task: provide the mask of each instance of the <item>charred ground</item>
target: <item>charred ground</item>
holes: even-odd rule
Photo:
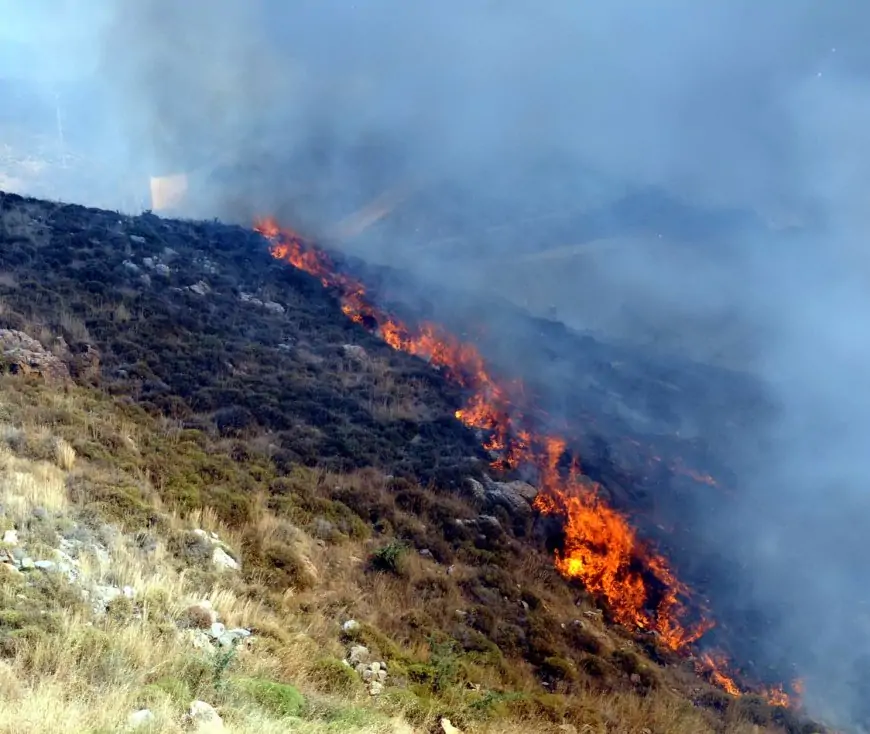
[[[444,711],[471,728],[492,715],[550,724],[598,722],[607,731],[623,731],[619,713],[595,711],[597,697],[613,697],[644,713],[652,731],[749,731],[756,725],[792,732],[817,731],[788,711],[748,697],[734,699],[693,676],[691,665],[659,649],[648,639],[600,623],[584,590],[563,581],[553,569],[547,546],[559,535],[525,517],[494,511],[496,522],[480,522],[479,509],[461,492],[466,478],[482,476],[487,460],[474,433],[452,418],[462,396],[420,359],[396,352],[342,315],[335,298],[314,278],[271,259],[261,238],[246,229],[209,222],[170,221],[0,195],[1,328],[25,331],[51,349],[68,353],[78,389],[99,396],[100,411],[117,411],[153,436],[149,451],[130,460],[150,480],[162,505],[184,513],[207,507],[246,540],[241,553],[250,561],[243,592],[281,607],[281,589],[303,587],[296,613],[332,617],[369,614],[365,641],[405,672],[421,723]],[[521,363],[530,388],[542,398],[543,418],[573,428],[586,473],[603,482],[616,506],[651,512],[656,491],[689,492],[697,483],[672,467],[650,468],[649,455],[679,457],[728,478],[715,449],[696,440],[678,440],[666,429],[642,432],[614,404],[614,383],[624,387],[616,402],[646,401],[657,422],[668,426],[667,395],[705,404],[699,415],[711,415],[737,391],[753,404],[752,385],[720,389],[734,375],[708,373],[629,354],[508,309],[519,336],[512,348],[532,356]],[[411,590],[412,605],[384,610],[332,589],[321,594],[289,547],[257,542],[258,503],[321,539],[338,558],[346,547],[364,546],[372,561],[358,583],[369,596],[386,583]],[[160,514],[136,487],[110,484],[76,489],[80,501],[132,529],[160,526]],[[108,438],[90,438],[75,446],[81,454],[109,464],[124,450]],[[396,273],[366,271],[362,277],[395,295]],[[459,325],[465,309],[449,314],[417,301],[414,310]],[[575,384],[580,375],[587,389],[560,389],[559,379]],[[46,388],[33,385],[24,394],[37,402]],[[498,360],[499,341],[483,346]],[[408,556],[410,547],[428,554]],[[437,647],[450,638],[458,645]]]

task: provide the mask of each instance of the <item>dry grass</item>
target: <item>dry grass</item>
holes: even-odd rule
[[[433,651],[418,637],[408,635],[409,618],[437,630],[455,629],[456,612],[469,609],[461,588],[475,582],[480,568],[459,562],[448,566],[409,551],[398,574],[367,571],[368,560],[376,544],[360,538],[324,543],[269,509],[266,497],[255,497],[250,521],[241,527],[227,527],[214,509],[206,507],[183,514],[162,509],[153,486],[147,494],[163,519],[153,548],[146,556],[123,534],[107,545],[108,554],[84,553],[78,562],[83,577],[90,582],[132,587],[138,615],[94,619],[87,607],[70,603],[60,587],[54,624],[10,651],[0,646],[0,734],[121,732],[129,713],[146,705],[156,716],[156,732],[183,732],[182,713],[195,695],[217,706],[230,732],[245,734],[281,732],[385,734],[435,731],[445,711],[466,734],[565,734],[551,714],[563,705],[578,733],[593,734],[774,734],[778,729],[758,727],[737,717],[725,720],[691,704],[684,694],[671,689],[667,671],[649,664],[666,683],[646,693],[606,690],[579,682],[568,695],[547,700],[555,709],[539,710],[541,684],[532,665],[512,658],[506,671],[474,660],[462,661],[464,680],[433,698],[411,688],[393,688],[380,700],[371,699],[361,686],[339,692],[325,691],[317,661],[342,659],[348,643],[341,640],[341,622],[354,617],[372,638],[364,640],[401,675],[402,666],[431,664]],[[122,456],[137,456],[150,437],[128,414],[100,412],[86,393],[42,393],[37,404],[9,389],[0,410],[0,500],[8,521],[19,527],[36,507],[73,518],[79,509],[67,494],[67,480],[103,476],[108,469],[72,448],[75,433],[111,446]],[[195,527],[217,535],[248,569],[254,561],[244,549],[278,547],[283,561],[298,564],[291,578],[305,581],[274,586],[249,571],[245,577],[180,562],[170,540]],[[210,681],[218,660],[197,650],[181,627],[190,605],[207,598],[226,626],[254,629],[254,646],[240,649],[225,673],[226,687],[214,687]],[[543,558],[529,553],[516,577],[517,588],[532,588],[556,627],[582,616],[584,626],[608,652],[627,643],[598,617],[584,616],[593,607],[547,585],[551,576]],[[308,706],[300,719],[282,720],[232,687],[239,678],[291,683],[307,697]],[[387,511],[398,509],[383,477],[364,472],[345,477],[316,471],[306,475],[313,488],[342,484],[354,493],[381,491],[380,504]],[[466,682],[479,685],[482,692],[505,691],[505,675],[510,679],[510,691],[524,701],[521,707],[497,704],[492,716],[476,719]],[[0,603],[22,593],[19,577],[0,577]],[[154,694],[154,683],[186,680],[182,698]],[[168,420],[156,427],[171,452],[181,428]],[[147,486],[147,476],[134,478]]]

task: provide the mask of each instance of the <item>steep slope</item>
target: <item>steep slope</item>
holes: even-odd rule
[[[533,513],[517,486],[485,483],[486,456],[473,432],[454,419],[462,392],[425,362],[392,349],[343,315],[336,300],[316,279],[272,259],[262,238],[240,228],[121,215],[7,196],[0,199],[0,328],[7,375],[2,381],[5,511],[9,555],[2,584],[9,615],[0,623],[9,692],[0,708],[0,731],[114,731],[142,706],[151,711],[159,731],[178,731],[194,698],[216,705],[230,731],[284,731],[291,723],[304,731],[437,731],[444,717],[465,731],[710,732],[819,731],[789,710],[750,696],[732,697],[695,675],[693,663],[660,647],[652,637],[608,623],[589,593],[557,574],[551,555],[532,535]],[[205,597],[245,645],[224,644],[220,627],[211,643],[212,613],[197,602]],[[469,477],[482,479],[487,490],[479,500],[462,492]]]

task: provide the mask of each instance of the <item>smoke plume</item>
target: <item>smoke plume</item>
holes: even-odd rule
[[[566,324],[744,370],[763,380],[778,417],[746,434],[731,459],[741,482],[740,500],[714,518],[700,513],[692,519],[742,578],[732,606],[776,609],[781,622],[758,642],[768,656],[786,658],[806,680],[811,711],[843,721],[858,720],[870,650],[870,568],[862,556],[870,512],[870,468],[863,452],[870,443],[870,258],[864,239],[869,178],[870,58],[862,34],[870,15],[859,3],[642,0],[521,2],[486,0],[410,3],[393,0],[247,0],[99,2],[36,3],[0,3],[14,21],[0,38],[21,51],[1,56],[7,76],[28,77],[44,97],[71,78],[92,96],[67,91],[63,109],[77,143],[101,160],[101,176],[147,187],[146,176],[188,172],[192,185],[185,212],[246,221],[253,213],[271,213],[356,254],[406,268],[431,282],[502,293],[534,309],[554,304]],[[82,174],[69,198],[89,197],[95,184]],[[46,41],[66,29],[62,47]]]

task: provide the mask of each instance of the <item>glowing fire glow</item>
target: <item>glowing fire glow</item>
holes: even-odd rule
[[[602,501],[599,486],[581,474],[576,459],[566,472],[559,467],[566,455],[566,442],[559,437],[534,435],[527,427],[521,407],[522,384],[495,379],[476,347],[460,341],[436,324],[422,323],[412,328],[376,308],[366,297],[365,287],[357,280],[337,271],[327,254],[308,246],[297,234],[281,229],[273,219],[257,221],[254,228],[268,239],[272,256],[312,275],[339,294],[344,315],[372,331],[393,348],[426,359],[468,392],[467,402],[455,415],[463,423],[486,434],[483,447],[499,455],[497,464],[511,469],[524,464],[537,468],[539,493],[534,504],[539,513],[561,516],[564,524],[564,544],[554,563],[564,577],[580,580],[589,591],[604,598],[617,622],[656,633],[665,645],[675,651],[691,645],[715,625],[705,617],[694,623],[686,622],[691,591],[677,579],[664,558],[641,542],[626,517]],[[722,655],[707,653],[696,659],[698,670],[727,692],[739,696],[743,691],[727,673],[727,662]],[[773,705],[792,705],[796,700],[779,688],[762,693]],[[697,480],[715,485],[714,479],[698,473]],[[681,466],[680,473],[690,473]]]

